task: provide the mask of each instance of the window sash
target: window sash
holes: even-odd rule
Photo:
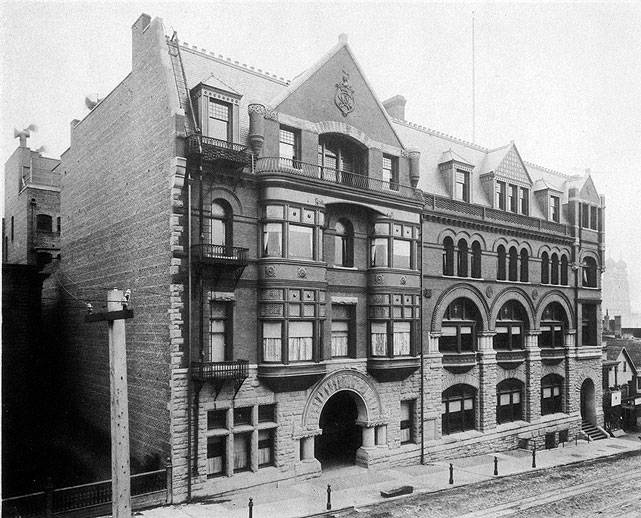
[[[386,267],[388,264],[388,238],[376,238],[372,240],[371,249],[371,265],[375,267]]]
[[[411,322],[393,322],[393,352],[394,356],[411,355]]]
[[[273,361],[280,362],[282,359],[282,322],[263,322],[263,361]]]
[[[411,269],[411,242],[405,240],[393,239],[393,267],[397,268],[406,269]]]
[[[288,328],[289,334],[288,345],[289,361],[308,361],[313,359],[313,322],[308,322],[290,321]]]
[[[313,243],[314,229],[311,227],[299,225],[289,224],[288,243],[288,253],[289,257],[295,257],[300,258],[313,259]]]
[[[264,225],[263,238],[263,256],[282,257],[282,223],[267,223]]]
[[[371,352],[372,356],[387,356],[387,323],[383,322],[371,322]]]
[[[332,357],[344,357],[348,356],[349,326],[349,321],[332,321],[331,328],[331,353]]]

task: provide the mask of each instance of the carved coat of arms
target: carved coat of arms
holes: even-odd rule
[[[349,81],[349,75],[344,69],[342,81],[336,84],[335,104],[341,112],[344,117],[346,116],[354,110],[355,103],[354,98],[354,90]]]

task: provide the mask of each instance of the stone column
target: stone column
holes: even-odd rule
[[[303,458],[300,460],[304,461],[307,460],[311,460],[315,458],[315,445],[314,436],[305,437],[301,438],[302,444],[302,454]]]
[[[526,361],[525,410],[525,419],[530,422],[538,420],[541,414],[541,354],[538,345],[539,331],[532,331],[525,335]]]
[[[377,427],[376,428],[376,445],[379,446],[383,446],[387,444],[387,425],[381,425]]]
[[[375,442],[375,427],[363,424],[361,425],[362,429],[362,448],[374,448],[376,443]]]
[[[252,472],[258,472],[258,432],[257,428],[258,420],[258,405],[254,405],[252,408],[252,418],[251,418],[254,429],[251,434],[250,468]]]
[[[439,339],[442,333],[438,332],[430,332],[427,336],[427,353],[431,354],[439,352]]]
[[[487,431],[496,427],[496,398],[497,370],[496,354],[493,348],[493,338],[495,333],[486,332],[477,335],[479,354],[479,427],[480,431]]]

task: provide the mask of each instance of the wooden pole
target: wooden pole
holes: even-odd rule
[[[111,402],[111,450],[112,472],[112,518],[131,518],[130,471],[128,405],[127,374],[126,356],[125,325],[124,318],[109,321],[109,351]],[[122,290],[114,289],[107,292],[107,312],[122,311],[124,298]]]

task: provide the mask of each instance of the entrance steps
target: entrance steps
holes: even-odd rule
[[[607,439],[608,435],[591,423],[589,421],[583,420],[581,426],[581,430],[587,434],[591,440]]]

